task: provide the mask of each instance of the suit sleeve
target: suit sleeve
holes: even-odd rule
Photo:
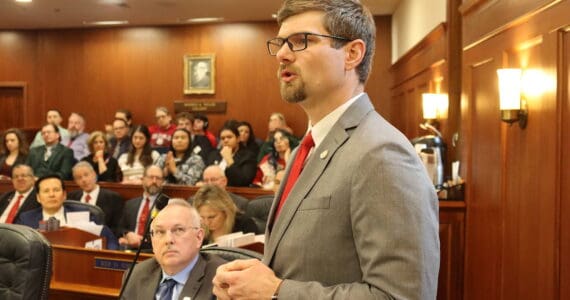
[[[62,159],[61,166],[60,170],[56,173],[62,177],[62,179],[67,180],[71,180],[72,178],[72,171],[71,171],[74,164],[75,160],[72,149],[65,148],[63,151],[62,155]]]
[[[240,153],[240,155],[238,158],[234,158],[235,162],[230,167],[226,168],[225,173],[228,179],[228,186],[249,186],[252,182],[255,176],[257,168],[256,160],[254,156],[250,151],[245,150]]]
[[[396,144],[389,147],[371,149],[359,162],[350,176],[350,200],[351,229],[356,249],[362,277],[362,281],[329,286],[325,286],[318,282],[306,282],[287,280],[283,282],[279,292],[279,298],[290,299],[435,299],[439,266],[439,248],[437,199],[434,190],[417,158]],[[339,261],[339,264],[350,263]]]

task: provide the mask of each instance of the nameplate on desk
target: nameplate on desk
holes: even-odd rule
[[[196,101],[176,100],[174,102],[175,112],[177,113],[185,111],[186,112],[193,112],[214,113],[225,113],[226,111],[227,101]]]
[[[119,271],[123,271],[127,270],[130,266],[132,261],[130,260],[113,259],[105,258],[95,257],[95,264],[94,268],[99,269],[103,269]]]

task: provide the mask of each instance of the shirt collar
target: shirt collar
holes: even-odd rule
[[[340,118],[344,112],[348,109],[349,106],[353,104],[356,100],[365,93],[361,92],[344,103],[328,114],[322,119],[318,123],[314,124],[310,121],[308,131],[312,131],[311,132],[315,145],[315,149],[320,145],[326,136],[330,131],[334,125]]]
[[[174,280],[179,284],[185,285],[191,271],[192,271],[196,264],[199,256],[199,253],[183,270],[178,273],[171,276],[170,276],[163,271],[162,272],[162,278],[160,284],[162,284],[165,280],[170,279],[170,278]]]

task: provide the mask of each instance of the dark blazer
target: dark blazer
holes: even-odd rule
[[[107,153],[105,153],[104,158],[106,161],[107,169],[104,173],[100,174],[99,171],[99,164],[94,162],[93,159],[94,154],[92,153],[82,159],[82,161],[85,161],[91,164],[95,171],[97,175],[97,182],[118,182],[122,181],[122,173],[118,163],[117,159],[111,156]]]
[[[71,169],[75,162],[74,154],[72,150],[58,143],[52,149],[52,153],[50,157],[47,161],[44,161],[44,157],[46,150],[46,146],[39,146],[31,149],[26,162],[34,171],[35,177],[41,177],[50,174],[57,174],[64,180],[72,180],[72,173]]]
[[[109,226],[116,236],[120,236],[118,229],[119,223],[124,205],[124,201],[120,195],[114,191],[107,189],[99,187],[99,194],[96,200],[95,204],[103,210],[105,214],[105,225]],[[74,200],[79,201],[83,195],[83,190],[75,190],[67,194],[67,198],[70,200]]]
[[[35,229],[39,229],[39,223],[43,218],[42,208],[40,207],[33,210],[28,211],[20,214],[18,218],[15,223],[28,226]],[[118,240],[108,227],[105,224],[100,236],[107,238],[107,249],[114,250],[120,249],[119,248]],[[69,207],[64,205],[64,213],[71,212],[82,211],[86,210]],[[90,220],[94,222],[95,220],[91,214]]]
[[[1,170],[0,174],[10,177],[12,176],[12,168],[18,164],[22,164],[26,162],[27,156],[22,155],[18,155],[16,159],[12,165],[11,166],[7,166],[6,170],[3,170],[2,169],[4,166],[6,159],[8,155],[9,154],[0,156],[0,170]]]
[[[193,153],[200,155],[204,162],[207,162],[208,156],[209,158],[210,153],[214,151],[214,149],[211,144],[207,137],[202,135],[194,135],[192,139],[192,141],[190,147],[191,148]]]
[[[244,146],[240,146],[239,150],[234,155],[234,164],[233,164],[225,169],[225,174],[228,179],[228,186],[249,186],[252,182],[256,174],[257,168],[257,162],[255,156],[248,150]],[[210,155],[207,165],[217,164],[222,161],[222,157],[219,151],[213,151]]]
[[[143,196],[134,198],[127,201],[124,206],[117,231],[118,236],[122,236],[129,232],[134,232],[136,228],[137,222],[138,222],[137,217],[138,210],[142,200],[143,200]],[[143,241],[143,249],[151,249],[150,241],[147,239]]]
[[[110,140],[111,148],[110,155],[112,155],[117,161],[121,154],[128,152],[131,142],[130,134],[129,136],[124,137],[123,139],[119,141],[114,137]],[[116,149],[118,146],[119,150],[117,152]]]
[[[220,257],[209,254],[201,253],[182,290],[179,299],[186,297],[193,299],[213,299],[212,288],[213,290],[212,280],[215,275],[217,267],[227,262]],[[150,258],[136,265],[127,285],[124,290],[123,299],[153,300],[158,289],[162,274],[162,270],[155,258]],[[123,280],[123,284],[126,276],[126,271]]]
[[[35,190],[32,190],[28,195],[21,206],[14,219],[15,222],[21,213],[35,209],[41,206],[39,203],[36,196]],[[5,193],[0,196],[0,216],[8,206],[11,200],[15,201],[17,200],[13,198],[16,192],[15,190]]]

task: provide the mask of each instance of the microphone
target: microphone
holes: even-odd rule
[[[169,202],[169,197],[165,195],[161,192],[159,192],[150,210],[150,217],[146,220],[144,233],[143,237],[131,264],[129,268],[128,272],[123,285],[122,285],[118,299],[122,299],[121,298],[128,283],[135,265],[140,255],[142,247],[145,241],[148,240],[148,236],[150,229],[151,219],[154,219],[159,211],[163,209]]]

